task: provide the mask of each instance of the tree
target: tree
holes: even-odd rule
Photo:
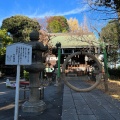
[[[46,31],[47,23],[47,21],[48,17],[41,18],[37,17],[33,19],[35,20],[40,24],[41,28],[41,29]]]
[[[108,52],[110,53],[108,57],[109,61],[115,63],[114,65],[116,66],[116,63],[118,59],[118,52],[117,54],[118,47],[119,35],[120,31],[120,27],[118,21],[112,21],[108,22],[108,24],[103,28],[102,29],[101,34],[100,32],[100,37],[101,41],[103,41],[107,44],[113,47],[112,48],[111,50],[110,48]]]
[[[120,0],[87,0],[90,6],[95,5],[92,7],[94,8],[94,6],[105,7],[110,8],[113,10],[112,12],[115,13],[113,11],[115,11],[117,12],[118,16],[119,24],[120,22]]]
[[[108,14],[115,14],[113,13],[117,12],[119,25],[120,27],[120,0],[87,0],[87,1],[91,8],[95,10],[102,11],[106,12]],[[103,7],[110,8],[111,8],[111,10],[107,9],[108,10],[104,10]],[[118,44],[120,48],[120,37],[119,35]],[[98,7],[102,9],[99,10]],[[120,33],[119,34],[120,36]]]
[[[0,45],[1,43],[0,50],[0,55],[4,55],[6,50],[6,46],[12,43],[13,41],[14,40],[10,37],[5,29],[1,30],[0,28]]]
[[[74,32],[78,31],[79,27],[79,23],[77,19],[75,18],[71,18],[67,20],[69,26],[70,32]]]
[[[103,28],[102,29],[100,35],[101,40],[105,42],[106,43],[113,44],[111,45],[116,45],[117,46],[119,38],[120,28],[118,21],[114,20],[116,21],[111,20],[113,21],[109,21],[107,25]]]
[[[87,22],[87,19],[85,15],[84,18],[83,24],[82,22],[80,26],[79,23],[77,19],[75,18],[71,18],[67,20],[69,27],[70,32],[73,34],[80,34],[78,35],[89,34],[90,33]]]
[[[13,16],[9,18],[7,18],[3,20],[1,28],[3,29],[7,29],[7,32],[10,32],[12,34],[14,42],[23,41],[28,41],[29,39],[29,33],[33,30],[31,29],[39,30],[40,28],[40,26],[38,22],[34,20],[29,18],[29,17],[18,15],[14,15],[16,16]]]
[[[53,33],[62,33],[70,31],[69,30],[69,28],[66,18],[62,16],[52,16],[54,17],[49,17],[47,20],[48,26],[47,24],[47,28],[48,32]]]
[[[88,24],[87,17],[84,15],[83,27],[82,28],[85,34],[90,33],[88,26]]]
[[[6,50],[6,46],[12,43],[13,41],[14,40],[10,37],[5,29],[1,30],[0,28],[0,62],[1,64],[5,62],[5,56],[4,58]]]

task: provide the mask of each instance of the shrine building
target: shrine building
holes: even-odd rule
[[[93,33],[91,33],[84,35],[74,35],[73,33],[73,35],[69,33],[68,34],[62,33],[54,33],[56,34],[52,34],[50,35],[54,35],[52,39],[50,40],[49,44],[51,44],[53,49],[53,54],[48,56],[46,60],[50,62],[50,65],[49,67],[53,68],[56,63],[57,59],[57,50],[56,45],[57,43],[61,43],[61,57],[60,61],[61,67],[68,55],[69,55],[75,52],[87,52],[93,54],[94,54],[97,58],[100,53],[100,48],[99,43],[97,39]],[[83,54],[72,57],[67,66],[68,67],[76,68],[81,67],[81,68],[84,67],[86,62],[85,57],[87,57],[86,55],[81,55]],[[92,60],[92,59],[88,57],[87,59],[87,64],[91,65],[94,64],[94,60]]]

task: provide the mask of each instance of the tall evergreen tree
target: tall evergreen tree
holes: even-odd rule
[[[117,52],[118,48],[119,35],[120,31],[120,27],[118,21],[111,21],[103,28],[102,29],[102,30],[100,34],[101,41],[103,41],[107,44],[112,46],[112,49],[109,48],[109,52],[108,50],[109,56],[108,57],[109,61],[110,61],[114,63],[115,63],[114,65],[116,65],[116,60],[117,62],[118,58],[119,57]]]
[[[13,16],[9,18],[7,18],[3,20],[1,28],[4,29],[8,30],[6,31],[12,34],[14,41],[14,42],[23,41],[28,41],[29,39],[29,34],[33,29],[38,30],[40,29],[40,26],[38,22],[28,17],[19,15],[14,15],[16,16]]]

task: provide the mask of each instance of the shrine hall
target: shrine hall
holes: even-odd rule
[[[56,45],[57,43],[61,43],[61,56],[60,61],[61,67],[67,57],[71,54],[77,52],[84,52],[91,53],[91,54],[96,56],[97,57],[99,56],[101,52],[99,44],[99,42],[93,33],[91,33],[84,35],[73,35],[69,33],[70,34],[57,33],[53,35],[55,36],[50,40],[49,45],[50,43],[53,47],[53,53],[52,55],[48,55],[47,59],[46,60],[50,62],[50,66],[49,66],[50,68],[54,67],[55,63],[56,65],[57,57],[57,53],[58,55]],[[68,72],[72,71],[76,71],[81,70],[84,74],[86,67],[86,62],[88,66],[89,65],[92,65],[96,62],[93,59],[85,55],[80,54],[82,55],[77,55],[71,58],[68,63],[66,67],[66,68],[68,71]]]

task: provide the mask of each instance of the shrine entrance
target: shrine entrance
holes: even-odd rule
[[[77,52],[73,53],[67,57],[64,63],[63,62],[62,70],[62,74],[63,72],[62,76],[65,84],[70,88],[75,91],[80,92],[87,92],[93,90],[95,87],[96,89],[97,84],[98,86],[100,82],[102,77],[102,66],[99,60],[93,55],[89,53],[85,52]],[[86,88],[79,88],[75,86],[72,85],[68,79],[67,81],[66,73],[66,69],[68,66],[69,61],[75,56],[78,55],[80,56],[81,55],[89,56],[88,57],[94,60],[96,65],[94,70],[96,81],[95,79],[95,83],[91,86]],[[87,63],[86,65],[86,69],[88,67]]]

